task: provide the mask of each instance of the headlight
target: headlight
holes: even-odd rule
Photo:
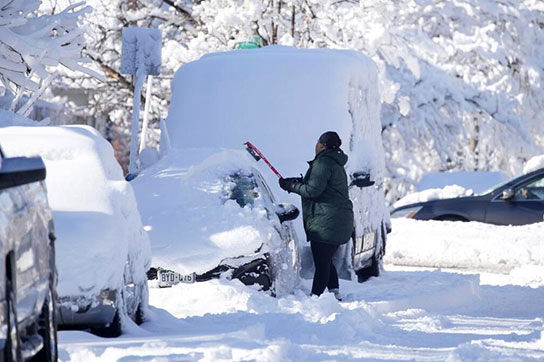
[[[423,206],[414,206],[416,207],[411,207],[394,211],[391,215],[392,218],[399,218],[401,217],[412,218],[420,211]]]

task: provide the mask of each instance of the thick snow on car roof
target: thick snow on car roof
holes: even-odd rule
[[[124,180],[121,168],[114,157],[112,147],[95,129],[85,126],[63,126],[61,127],[8,127],[0,128],[0,143],[6,156],[29,156],[38,155],[43,158],[46,166],[46,183],[49,201],[53,214],[57,239],[56,244],[56,262],[59,275],[58,293],[60,297],[84,295],[90,297],[106,288],[116,289],[122,286],[124,268],[129,251],[134,257],[134,276],[144,278],[150,255],[148,238],[143,229],[132,188],[129,183]]]
[[[297,175],[307,168],[306,161],[313,158],[315,144],[321,133],[332,129],[339,133],[344,143],[342,147],[350,157],[347,169],[354,171],[362,169],[372,170],[373,178],[382,179],[384,164],[380,128],[380,101],[376,67],[372,60],[357,51],[325,49],[297,49],[289,47],[272,46],[259,49],[233,51],[206,55],[199,60],[183,65],[178,71],[172,83],[172,101],[166,122],[171,148],[210,147],[241,148],[244,142],[250,141],[260,148],[285,176]]]

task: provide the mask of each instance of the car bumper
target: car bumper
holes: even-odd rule
[[[101,327],[108,325],[113,319],[116,312],[117,298],[117,291],[108,289],[102,291],[99,295],[93,298],[87,298],[78,296],[72,297],[63,297],[59,298],[57,312],[57,319],[59,327],[66,329],[88,328]]]

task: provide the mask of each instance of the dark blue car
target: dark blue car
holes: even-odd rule
[[[392,217],[405,217],[422,220],[474,221],[502,225],[524,225],[544,221],[544,167],[537,170],[502,183],[496,186],[480,195],[447,199],[434,200],[406,205],[394,209],[391,214]]]

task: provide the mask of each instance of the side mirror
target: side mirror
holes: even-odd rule
[[[296,219],[300,213],[299,209],[295,206],[291,204],[285,204],[284,203],[277,205],[276,212],[276,213],[281,223],[292,220]]]
[[[4,158],[1,163],[0,172],[0,189],[3,189],[27,184],[44,180],[46,175],[46,170],[43,161],[40,157],[15,157],[11,158]]]
[[[501,197],[502,200],[508,200],[512,198],[513,198],[514,194],[514,190],[510,188],[503,190]]]
[[[366,172],[358,171],[360,172],[354,172],[351,176],[351,181],[350,186],[355,186],[360,188],[369,187],[375,184],[375,181],[370,180],[370,175]]]

